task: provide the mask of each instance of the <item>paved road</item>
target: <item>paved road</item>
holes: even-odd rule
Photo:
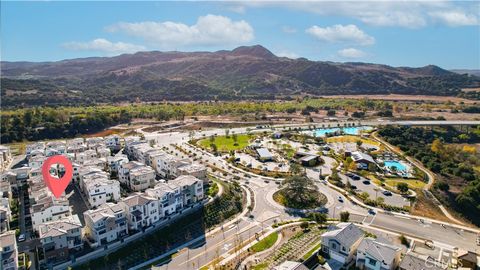
[[[275,221],[281,221],[298,217],[293,213],[286,210],[273,201],[271,194],[278,189],[277,184],[273,181],[266,183],[263,177],[256,177],[247,179],[254,193],[255,199],[255,207],[252,212],[253,218],[243,217],[237,226],[227,228],[222,232],[207,238],[203,246],[189,249],[183,251],[167,264],[162,266],[161,269],[175,269],[179,267],[183,269],[197,268],[221,256],[225,257],[231,253],[236,241],[239,237],[246,239],[256,233],[260,233],[262,229],[270,225]],[[422,222],[414,218],[399,217],[392,214],[378,213],[372,216],[368,214],[367,210],[345,199],[344,195],[322,183],[319,179],[319,171],[308,169],[306,174],[316,181],[318,188],[327,196],[328,202],[326,206],[330,217],[339,217],[339,213],[346,210],[350,212],[352,221],[361,222],[366,225],[418,238],[431,240],[444,245],[451,245],[474,251],[478,251],[475,245],[476,234],[452,227],[434,223]],[[160,145],[167,145],[176,143],[187,149],[191,150],[202,156],[204,161],[225,168],[228,172],[234,173],[221,158],[205,154],[184,144],[189,140],[188,133],[174,132],[176,133],[156,134],[150,133],[145,135],[147,139],[153,139]],[[396,123],[402,125],[429,125],[438,124],[442,125],[461,124],[480,124],[480,121],[405,121]],[[196,137],[206,137],[216,134],[224,134],[224,129],[213,129],[198,133]],[[326,159],[326,164],[321,166],[322,174],[329,174],[334,160]],[[388,121],[378,122],[365,122],[366,125],[382,125],[393,123]],[[247,133],[247,128],[236,128],[229,131],[237,133]],[[384,196],[387,201],[391,200],[390,196],[385,196],[379,192],[378,196]],[[264,130],[253,129],[249,132],[259,132]],[[338,201],[339,196],[343,198],[343,202]],[[401,197],[397,203],[404,202]],[[247,180],[242,177],[241,182]]]

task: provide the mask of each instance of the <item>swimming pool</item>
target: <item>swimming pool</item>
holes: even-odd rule
[[[398,161],[390,160],[386,160],[388,161],[384,161],[385,167],[391,169],[392,167],[396,169],[396,171],[406,171],[407,169],[407,167],[403,164]]]
[[[327,133],[334,133],[338,131],[343,131],[344,134],[351,135],[358,135],[361,130],[370,130],[373,128],[369,126],[362,126],[360,127],[354,127],[334,128],[324,128],[316,129],[314,134],[315,134],[316,137],[325,137]]]

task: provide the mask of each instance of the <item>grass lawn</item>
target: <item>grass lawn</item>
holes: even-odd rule
[[[25,142],[15,142],[17,143],[12,143],[4,145],[10,147],[11,152],[12,156],[17,155],[23,155],[25,154],[26,146],[27,143]]]
[[[276,232],[272,233],[257,243],[250,248],[253,252],[260,252],[265,250],[273,246],[274,245],[278,238],[278,234],[279,233]]]
[[[304,261],[311,257],[314,252],[320,249],[321,246],[321,242],[318,243],[318,244],[313,247],[310,251],[305,254],[302,258]]]
[[[396,179],[388,179],[388,177],[385,181],[386,184],[392,187],[396,187],[398,182],[399,183],[402,182],[407,183],[410,189],[422,189],[426,184],[425,182],[418,180],[409,180],[400,178]]]
[[[216,136],[213,143],[217,145],[217,147],[218,151],[223,152],[228,152],[232,150],[239,150],[244,148],[249,145],[249,141],[254,137],[252,135],[244,134],[238,134],[237,137],[237,145],[235,145],[235,140],[234,142],[233,137],[231,134],[228,138],[225,136]],[[198,144],[204,148],[210,148],[211,142],[210,138],[206,138],[199,141]]]
[[[368,177],[371,180],[377,185],[380,186],[382,183],[382,181],[376,177],[377,176],[373,174],[369,174]]]
[[[368,144],[380,147],[382,150],[383,146],[378,142],[373,140],[362,138],[358,136],[348,135],[344,135],[342,136],[330,137],[325,140],[329,143],[336,142],[344,142],[355,143],[359,140],[363,142],[364,144]]]
[[[251,269],[254,270],[260,270],[267,269],[268,265],[267,263],[261,263],[259,264],[258,264],[252,267]]]

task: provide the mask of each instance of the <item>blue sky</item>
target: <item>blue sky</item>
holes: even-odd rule
[[[241,45],[261,44],[277,55],[294,58],[303,57],[313,60],[344,62],[366,62],[386,64],[396,66],[421,66],[433,64],[449,69],[457,68],[480,69],[480,4],[476,2],[424,1],[416,2],[383,0],[367,2],[358,1],[348,2],[271,2],[267,1],[253,2],[47,2],[1,2],[1,55],[3,61],[48,61],[91,56],[110,56],[146,50],[168,51],[173,50],[186,51],[232,49]]]

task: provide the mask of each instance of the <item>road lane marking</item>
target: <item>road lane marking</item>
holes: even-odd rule
[[[208,248],[204,251],[203,251],[199,254],[196,255],[189,260],[181,263],[181,264],[178,265],[182,265],[197,258],[198,257],[202,256],[204,254],[209,254],[207,253],[214,249],[215,249],[225,243],[233,239],[239,235],[240,235],[249,230],[252,228],[256,227],[258,227],[254,225],[246,228],[238,233],[236,233],[225,239],[216,244],[214,244],[214,246],[210,248]],[[255,235],[255,234],[256,233],[252,234]]]

